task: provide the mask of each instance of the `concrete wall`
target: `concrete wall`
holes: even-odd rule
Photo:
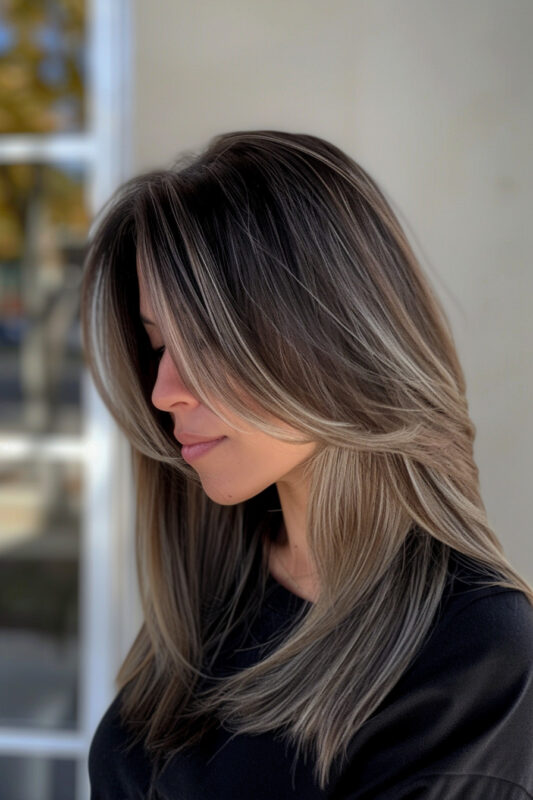
[[[269,0],[261,3],[248,0],[157,0],[134,0],[135,45],[133,150],[135,171],[170,163],[180,151],[199,148],[213,135],[221,131],[267,127],[310,132],[331,139],[367,168],[388,194],[450,315],[467,380],[471,415],[477,427],[476,454],[489,518],[512,560],[533,579],[533,553],[530,534],[530,496],[533,471],[533,439],[531,402],[533,371],[531,322],[533,225],[530,220],[533,196],[533,125],[532,68],[533,5],[530,0],[339,0]]]

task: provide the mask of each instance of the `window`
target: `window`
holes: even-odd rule
[[[0,11],[0,783],[3,799],[82,800],[88,797],[86,758],[91,735],[113,692],[113,679],[132,632],[123,621],[133,600],[126,593],[132,556],[127,542],[129,501],[127,450],[95,392],[82,364],[79,318],[79,287],[90,218],[127,174],[127,96],[129,17],[128,0],[5,0]]]

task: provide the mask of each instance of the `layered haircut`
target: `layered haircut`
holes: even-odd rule
[[[336,759],[343,760],[350,740],[394,686],[421,647],[441,602],[451,549],[477,565],[480,583],[520,589],[533,601],[531,588],[511,567],[486,519],[473,452],[475,429],[469,417],[463,376],[446,316],[383,192],[365,170],[332,144],[314,136],[263,130],[228,133],[214,138],[203,153],[185,155],[171,168],[137,176],[119,189],[97,218],[91,235],[82,290],[82,324],[86,356],[99,392],[132,446],[137,499],[136,532],[138,573],[145,621],[119,672],[123,718],[158,760],[198,740],[217,718],[237,733],[281,732],[294,744],[297,757],[313,753],[317,781],[325,787]],[[268,434],[290,441],[283,421],[318,446],[305,468],[310,488],[306,530],[321,589],[316,603],[304,603],[293,624],[257,664],[217,680],[211,671],[221,647],[238,625],[258,610],[267,578],[268,548],[281,519],[276,486],[236,505],[216,505],[204,492],[196,472],[181,457],[168,415],[153,407],[150,398],[158,366],[140,319],[137,267],[141,272],[161,334],[189,390],[224,420],[221,404]]]

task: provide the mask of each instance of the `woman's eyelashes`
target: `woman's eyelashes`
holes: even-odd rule
[[[152,351],[156,360],[160,361],[162,357],[165,350],[165,346],[164,345],[158,348],[153,348]]]

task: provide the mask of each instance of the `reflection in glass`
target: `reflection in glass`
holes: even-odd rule
[[[0,430],[21,430],[31,433],[78,433],[80,429],[79,397],[81,364],[78,310],[81,268],[89,224],[89,218],[84,199],[84,173],[79,165],[12,164],[0,166]]]
[[[24,0],[4,0],[0,6],[0,133],[48,133],[82,131],[85,123],[85,0],[50,0],[35,2]]]
[[[75,781],[76,765],[74,761],[48,759],[35,757],[20,757],[0,756],[0,776],[1,796],[2,800],[72,800],[75,796]]]
[[[0,465],[0,725],[37,727],[53,729],[75,727],[77,715],[78,659],[78,583],[81,471],[77,464],[36,463]]]

